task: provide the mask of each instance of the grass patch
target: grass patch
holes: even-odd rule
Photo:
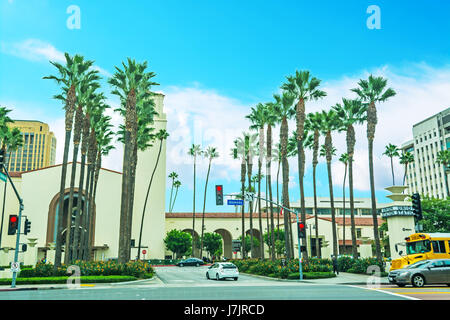
[[[107,283],[118,282],[133,281],[138,279],[132,276],[122,276],[80,276],[80,283]],[[16,278],[16,284],[63,284],[67,283],[67,279],[70,277],[34,277],[30,278]],[[2,278],[4,279],[0,279],[0,285],[10,285],[13,279],[8,279]]]
[[[316,279],[331,278],[336,277],[336,274],[332,272],[307,272],[303,273],[303,279]],[[299,279],[299,272],[294,272],[296,273],[291,273],[288,275],[288,279]]]

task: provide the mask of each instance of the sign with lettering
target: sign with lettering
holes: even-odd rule
[[[413,211],[412,206],[393,206],[391,207],[381,208],[381,212],[382,218],[385,218],[395,216],[414,216],[414,212]]]

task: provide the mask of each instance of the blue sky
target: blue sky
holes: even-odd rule
[[[53,67],[48,63],[49,58],[57,58],[64,52],[79,53],[94,61],[105,77],[114,72],[114,67],[127,57],[149,61],[150,69],[157,74],[158,90],[166,94],[166,111],[173,134],[168,142],[168,149],[187,148],[196,138],[181,137],[186,132],[193,137],[200,126],[199,142],[204,146],[215,143],[220,144],[222,160],[212,167],[207,211],[231,211],[226,207],[216,207],[214,203],[214,184],[224,184],[225,192],[238,191],[239,163],[232,164],[227,157],[231,139],[249,126],[243,118],[256,103],[270,101],[287,75],[306,68],[323,81],[323,88],[330,94],[324,101],[307,105],[307,112],[328,108],[344,96],[351,96],[350,89],[356,86],[356,81],[370,72],[386,76],[398,95],[384,107],[380,107],[380,123],[377,129],[375,152],[380,164],[376,167],[378,199],[385,202],[383,189],[390,181],[389,160],[380,155],[388,142],[400,144],[410,138],[412,125],[448,106],[450,48],[448,15],[450,3],[443,1],[262,1],[100,1],[0,0],[0,103],[14,110],[15,118],[33,118],[50,123],[57,134],[63,117],[62,106],[51,98],[57,89],[54,83],[42,80],[43,76],[54,73]],[[182,185],[174,211],[190,211],[192,207],[192,171],[186,161],[167,160],[167,170],[179,172]],[[370,30],[365,23],[370,15],[366,12],[369,5],[378,5],[381,13],[381,30]],[[67,29],[66,22],[70,15],[65,11],[73,3],[81,9],[81,29]],[[361,176],[366,176],[363,156],[367,151],[364,130],[361,126],[357,151],[361,156]],[[319,165],[320,195],[329,196],[325,165]],[[298,184],[294,160],[291,164],[291,200],[298,200]],[[200,169],[198,184],[201,190],[196,208],[201,208],[206,168],[204,164]],[[342,169],[335,161],[336,196],[341,196]],[[356,196],[366,197],[370,194],[365,180],[356,183]],[[120,170],[119,148],[106,163],[110,167]],[[391,120],[406,110],[418,110],[402,118],[404,124],[399,128]],[[312,196],[311,170],[308,166],[305,179],[307,196]],[[345,152],[342,135],[337,135],[338,154]],[[210,137],[226,130],[231,138],[225,142],[219,137]],[[402,168],[397,165],[397,182],[402,178]],[[107,94],[111,90],[104,82],[104,89]]]

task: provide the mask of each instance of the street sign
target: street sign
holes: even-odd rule
[[[228,199],[227,201],[227,205],[244,205],[244,200],[236,200]]]
[[[0,172],[0,180],[3,180],[1,181],[6,182],[7,177],[4,173]]]
[[[241,251],[241,241],[239,240],[232,240],[232,249],[234,252]]]
[[[11,272],[19,272],[20,270],[20,263],[18,262],[12,262],[11,265]]]
[[[146,250],[142,250],[142,254],[144,254],[144,255],[148,252]]]
[[[254,195],[254,193],[252,193],[248,192],[250,193],[245,193],[244,196],[245,200],[250,202],[253,201]]]

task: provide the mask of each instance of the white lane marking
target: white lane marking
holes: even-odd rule
[[[412,297],[399,294],[391,292],[385,291],[382,289],[376,289],[363,287],[359,286],[352,285],[348,285],[346,286],[352,287],[359,288],[367,290],[380,292],[404,298],[412,300],[420,300],[420,299]]]

